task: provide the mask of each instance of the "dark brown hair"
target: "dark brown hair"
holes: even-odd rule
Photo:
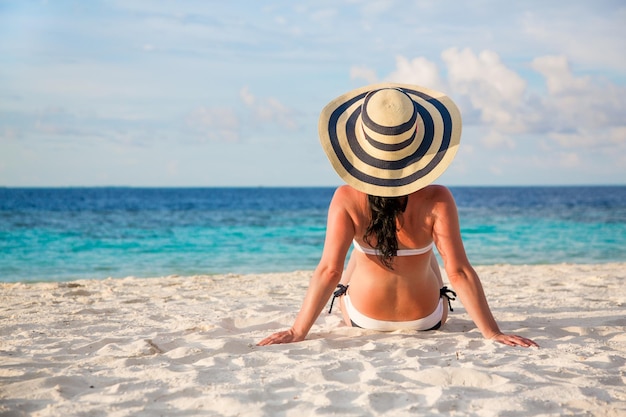
[[[370,222],[362,239],[369,245],[376,248],[380,252],[379,257],[380,261],[387,267],[392,269],[392,260],[397,254],[398,249],[396,219],[400,215],[406,210],[408,200],[408,196],[396,197],[380,197],[368,195],[368,201],[371,215]],[[375,237],[376,244],[372,246],[371,237]]]

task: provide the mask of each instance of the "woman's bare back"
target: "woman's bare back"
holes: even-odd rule
[[[439,291],[442,285],[440,274],[435,260],[434,265],[438,270],[433,270],[434,252],[430,250],[423,254],[408,256],[397,256],[392,259],[392,269],[385,266],[377,255],[367,254],[354,249],[342,283],[349,283],[351,300],[355,307],[364,314],[375,319],[391,321],[404,321],[415,320],[429,315],[437,306],[439,299]],[[433,197],[437,192],[437,187],[431,186],[409,195],[406,209],[397,220],[398,250],[408,249],[427,248],[432,244],[433,217],[432,206]],[[341,194],[345,194],[346,207],[353,221],[355,229],[355,241],[364,248],[371,249],[370,245],[363,239],[370,217],[366,195],[347,186],[345,190],[341,190]],[[369,241],[375,246],[375,241]]]

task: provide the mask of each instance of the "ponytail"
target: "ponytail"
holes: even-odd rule
[[[398,249],[396,219],[401,214],[406,210],[408,200],[408,196],[396,197],[381,197],[368,195],[368,200],[371,218],[369,224],[362,239],[369,245],[376,248],[379,252],[379,260],[387,267],[392,269],[392,260],[397,254]],[[371,244],[371,237],[375,237],[376,245]]]

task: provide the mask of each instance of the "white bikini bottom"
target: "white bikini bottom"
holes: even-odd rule
[[[440,298],[436,309],[428,316],[416,320],[408,321],[385,321],[373,319],[364,315],[356,309],[351,302],[347,292],[344,297],[346,312],[352,322],[353,326],[379,331],[412,330],[434,330],[439,328],[443,317],[444,309],[443,298]]]

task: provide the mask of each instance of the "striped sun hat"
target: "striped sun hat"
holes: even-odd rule
[[[439,92],[417,86],[392,83],[385,83],[363,87],[344,94],[332,101],[322,110],[318,126],[321,144],[334,169],[347,184],[365,193],[376,196],[389,197],[408,195],[430,184],[445,171],[453,159],[459,146],[461,131],[461,118],[459,110],[450,98]]]

